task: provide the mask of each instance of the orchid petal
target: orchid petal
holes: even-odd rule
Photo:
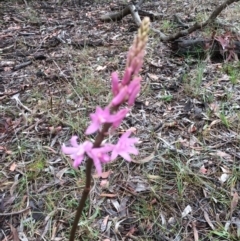
[[[118,142],[114,147],[112,151],[111,158],[111,160],[113,160],[119,155],[121,156],[128,161],[131,161],[131,158],[129,154],[133,154],[137,155],[138,154],[138,150],[137,149],[134,145],[137,141],[138,143],[138,138],[130,138],[128,137],[132,134],[130,133],[132,132],[128,131],[127,132],[123,134],[120,138]]]
[[[76,136],[72,136],[70,140],[71,145],[74,147],[78,147],[78,145],[77,141],[78,137]]]
[[[131,80],[131,76],[133,72],[133,71],[132,67],[127,67],[125,71],[124,76],[122,80],[122,84],[123,86],[129,84],[129,83]]]
[[[77,150],[77,148],[71,147],[64,146],[66,145],[64,143],[61,149],[63,153],[69,155],[76,152]]]
[[[118,87],[119,83],[118,74],[115,72],[113,72],[111,76],[112,78],[111,77],[112,82],[111,80],[112,86],[112,91],[114,96],[116,96],[119,92],[119,85]]]
[[[116,106],[120,104],[124,101],[127,96],[127,87],[125,86],[119,91],[118,95],[116,95],[113,99],[111,103],[112,105]]]

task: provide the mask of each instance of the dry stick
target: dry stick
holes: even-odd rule
[[[131,4],[127,5],[124,9],[118,12],[115,12],[109,13],[100,17],[100,20],[103,21],[117,21],[121,20],[121,19],[131,13],[134,20],[134,22],[138,25],[136,26],[140,26],[141,21],[139,15],[138,16],[138,11],[143,3],[144,1],[145,0],[141,0],[136,4]]]
[[[75,216],[74,222],[71,230],[70,235],[69,241],[74,241],[74,239],[79,220],[81,216],[84,206],[85,208],[85,203],[86,201],[91,188],[91,172],[93,164],[93,160],[90,158],[87,159],[86,168],[86,182],[81,199],[79,203],[79,204],[76,215]],[[93,147],[94,145],[94,148],[100,147],[101,144],[106,134],[111,126],[111,124],[107,123],[105,124],[104,124],[102,129],[98,134],[96,138]],[[118,109],[118,105],[117,107],[114,107],[112,111],[116,111]]]
[[[8,213],[0,213],[0,216],[8,216],[17,215],[22,213],[30,209],[30,207],[28,207],[24,209],[19,211]]]
[[[129,6],[126,6],[122,11],[118,12],[114,12],[101,16],[100,19],[102,21],[118,21],[120,20],[127,15],[131,13]]]
[[[135,10],[138,9],[132,4],[133,5],[129,5],[129,8],[134,21],[137,25],[139,27],[141,25],[141,21],[140,17],[138,13],[139,12]]]
[[[226,0],[226,1],[214,10],[210,16],[205,22],[201,23],[196,23],[191,27],[189,29],[180,31],[175,34],[168,36],[167,36],[160,31],[152,28],[152,30],[160,35],[160,39],[163,41],[172,41],[184,36],[185,36],[195,31],[204,27],[215,20],[218,15],[229,5],[235,2],[239,2],[240,0]]]
[[[79,204],[76,215],[75,216],[74,222],[71,231],[69,241],[74,241],[76,231],[78,224],[78,222],[80,218],[87,199],[88,195],[90,191],[91,177],[91,171],[93,164],[93,160],[89,158],[88,158],[86,166],[86,184],[80,201]]]

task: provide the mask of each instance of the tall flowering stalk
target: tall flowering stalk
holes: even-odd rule
[[[94,164],[99,176],[101,176],[102,170],[102,164],[110,162],[120,156],[126,160],[131,161],[130,154],[138,155],[138,151],[134,145],[134,144],[138,142],[138,138],[130,138],[131,132],[127,131],[121,136],[116,144],[108,143],[101,144],[110,128],[116,129],[121,123],[129,111],[129,109],[134,103],[136,98],[140,91],[141,85],[141,79],[138,75],[143,63],[143,58],[145,53],[145,49],[148,37],[149,25],[149,18],[144,18],[138,31],[138,33],[134,40],[133,44],[128,53],[126,68],[122,80],[120,80],[116,72],[112,73],[111,79],[113,99],[106,108],[96,107],[95,113],[90,114],[91,122],[84,134],[89,135],[98,132],[98,133],[94,142],[86,141],[80,144],[77,143],[78,136],[73,136],[70,140],[71,147],[63,144],[62,149],[63,153],[70,156],[73,160],[73,165],[76,169],[80,165],[86,156],[88,157],[86,163],[86,183],[77,211],[70,235],[69,241],[74,241],[76,229],[88,196],[90,191],[91,179],[91,172],[93,164]],[[119,108],[124,102],[128,106],[119,110]]]

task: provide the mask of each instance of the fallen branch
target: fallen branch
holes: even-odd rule
[[[118,21],[120,20],[127,15],[131,13],[129,6],[129,5],[127,6],[122,10],[119,12],[117,12],[109,13],[100,17],[100,20],[103,21],[108,21],[106,22],[113,21]]]
[[[132,15],[133,19],[137,26],[140,26],[141,22],[141,20],[138,11],[138,9],[139,11],[141,6],[144,1],[145,0],[141,0],[136,4],[131,3],[124,8],[124,9],[119,12],[117,12],[109,13],[100,17],[100,20],[103,21],[118,21],[120,20],[127,15],[130,14]]]
[[[130,3],[129,8],[134,21],[138,27],[139,26],[141,25],[141,20],[137,10],[136,5],[135,7],[132,3],[131,5]]]
[[[27,66],[32,64],[32,61],[29,61],[25,62],[15,66],[13,69],[13,71],[15,71],[23,68]]]
[[[215,22],[218,15],[228,6],[235,2],[239,2],[240,0],[226,0],[226,1],[217,7],[206,21],[201,23],[197,23],[197,22],[188,28],[180,31],[174,34],[168,36],[159,30],[158,30],[154,28],[150,28],[156,33],[157,33],[162,41],[173,41],[180,38],[181,37],[188,35],[195,31]],[[141,21],[140,18],[138,11],[139,11],[141,6],[144,1],[145,0],[141,0],[136,4],[130,3],[132,4],[127,5],[124,9],[119,12],[117,12],[109,13],[105,15],[100,17],[100,20],[105,21],[118,21],[120,20],[127,15],[131,13],[135,23],[139,26]],[[175,21],[176,21],[186,28],[188,25],[183,23],[177,15],[174,15]]]
[[[200,23],[196,23],[192,26],[189,28],[185,30],[182,30],[176,33],[169,36],[166,36],[165,34],[158,30],[152,28],[153,31],[159,34],[161,40],[164,41],[173,41],[179,38],[190,34],[195,31],[204,27],[209,24],[213,23],[218,15],[228,6],[235,2],[239,2],[240,0],[226,0],[226,1],[215,9],[210,16],[205,22]]]

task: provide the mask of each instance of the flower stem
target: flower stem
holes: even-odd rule
[[[75,235],[79,220],[82,214],[83,209],[85,206],[85,205],[88,195],[90,191],[91,177],[91,171],[93,163],[92,159],[89,158],[87,161],[86,168],[86,184],[84,189],[83,192],[81,199],[78,206],[74,221],[70,234],[70,236],[69,241],[74,241],[74,239]]]
[[[87,198],[91,188],[91,172],[93,164],[93,160],[90,158],[88,158],[86,164],[86,182],[85,187],[83,191],[83,193],[81,197],[74,220],[73,225],[71,230],[70,235],[69,241],[74,241],[75,235],[79,220],[80,220],[82,213],[83,210],[85,206]],[[105,123],[107,124],[104,124],[102,129],[98,134],[96,138],[94,143],[94,147],[100,147],[103,140],[111,125],[110,123]]]

